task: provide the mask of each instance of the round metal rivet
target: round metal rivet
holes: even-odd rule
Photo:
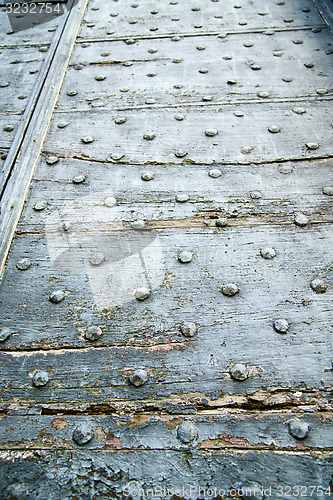
[[[306,62],[305,64],[304,62],[304,66],[307,68],[312,68],[314,67],[314,63],[310,62]]]
[[[270,93],[265,91],[261,92],[259,92],[258,95],[258,97],[262,98],[266,98],[270,97]]]
[[[4,342],[6,340],[11,336],[12,332],[12,330],[10,328],[6,327],[0,327],[0,342]]]
[[[125,42],[127,45],[131,45],[136,43],[137,42],[133,39],[126,39]]]
[[[294,107],[292,110],[294,113],[299,114],[301,115],[306,113],[306,109],[302,107],[297,106],[298,107]]]
[[[4,88],[9,86],[10,84],[9,82],[1,81],[0,84],[0,88]]]
[[[91,425],[90,425],[86,423],[82,423],[75,427],[74,431],[73,432],[73,440],[77,445],[81,446],[86,444],[90,442],[94,436],[94,431]]]
[[[227,36],[227,34],[226,33],[223,33],[219,34],[217,38],[221,39],[225,39]]]
[[[289,174],[293,172],[293,167],[289,165],[281,165],[279,168],[279,172],[283,174]]]
[[[81,137],[81,141],[86,144],[91,143],[94,141],[94,138],[90,137],[92,136],[87,136],[82,138]]]
[[[89,259],[90,264],[94,266],[98,266],[102,264],[106,259],[105,254],[101,252],[96,252],[98,253],[93,254]]]
[[[152,98],[150,98],[146,100],[145,103],[149,105],[155,104],[156,102],[156,100]]]
[[[312,280],[310,284],[312,289],[316,292],[319,293],[324,293],[326,292],[328,288],[328,284],[326,282],[321,279],[317,278],[317,279]]]
[[[303,40],[301,39],[297,39],[293,40],[293,43],[297,45],[298,44],[303,44]]]
[[[173,36],[171,40],[177,42],[181,40],[181,37],[177,36]]]
[[[85,331],[85,339],[92,341],[94,341],[100,338],[102,334],[102,332],[101,328],[95,325],[90,325]]]
[[[212,101],[212,96],[208,95],[202,97],[202,101],[206,102],[211,101]]]
[[[146,140],[152,140],[156,137],[155,134],[151,133],[152,134],[147,133],[143,135],[143,138]]]
[[[58,162],[59,160],[59,158],[58,157],[53,155],[54,156],[50,156],[46,158],[46,163],[50,165],[52,165]]]
[[[251,69],[257,71],[257,70],[261,70],[261,66],[257,64],[252,64],[251,67]]]
[[[189,421],[184,420],[179,426],[177,430],[177,436],[182,442],[186,444],[194,441],[198,439],[199,435],[197,427],[190,421]]]
[[[287,83],[289,83],[293,81],[293,78],[288,76],[284,77],[283,76],[282,81],[283,81]]]
[[[119,91],[123,93],[125,93],[129,92],[130,89],[127,87],[122,87],[124,88],[120,88]]]
[[[104,201],[104,205],[107,207],[113,207],[117,205],[117,201],[115,197],[107,197]]]
[[[9,132],[13,131],[14,130],[14,126],[12,125],[5,125],[3,128],[4,131]]]
[[[140,287],[135,290],[135,296],[138,300],[142,301],[148,298],[151,294],[150,290],[148,288],[144,287]]]
[[[70,96],[74,96],[78,94],[78,91],[76,90],[71,90],[67,92],[67,95]]]
[[[223,294],[224,295],[229,296],[233,296],[239,293],[239,288],[237,284],[233,283],[229,283],[222,286],[221,291]]]
[[[73,178],[72,182],[75,184],[79,184],[84,182],[86,180],[86,176],[82,174],[80,174]]]
[[[227,60],[232,60],[232,56],[228,55],[224,55],[223,57],[222,55],[222,59]]]
[[[218,133],[218,131],[214,129],[206,129],[205,131],[205,135],[209,137],[213,137],[217,135]]]
[[[273,54],[273,56],[277,57],[281,57],[283,56],[283,52],[281,51],[274,51]]]
[[[34,386],[39,387],[45,386],[49,381],[49,374],[45,371],[39,371],[37,372],[36,372],[32,379]]]
[[[209,72],[208,69],[199,69],[199,73],[203,74],[207,74]]]
[[[147,223],[143,220],[138,220],[130,224],[130,227],[135,230],[143,230],[147,228]]]
[[[102,81],[106,79],[106,76],[104,75],[97,75],[95,78],[96,81]]]
[[[274,258],[275,256],[276,258],[276,251],[271,247],[266,247],[260,250],[260,252],[261,256],[266,259],[269,260]]]
[[[119,117],[115,119],[115,123],[118,124],[122,124],[126,122],[126,118],[124,117]]]
[[[153,172],[149,171],[150,172],[146,172],[141,175],[141,179],[145,181],[149,181],[154,179],[154,175]]]
[[[58,290],[51,292],[51,294],[49,296],[49,300],[54,303],[60,303],[65,297],[65,292],[62,290]]]
[[[319,148],[319,144],[315,142],[309,142],[305,144],[307,148],[311,150],[315,150]]]
[[[58,129],[59,128],[65,128],[68,124],[68,122],[64,121],[60,122],[57,124]]]
[[[185,203],[185,202],[189,201],[190,198],[188,194],[182,193],[181,194],[177,194],[175,198],[177,202],[181,203]]]
[[[231,368],[230,369],[230,374],[232,378],[239,381],[243,381],[247,379],[249,375],[249,373],[245,365],[241,363],[237,363]]]
[[[305,422],[299,419],[292,420],[294,421],[289,422],[289,428],[290,434],[294,437],[298,439],[303,439],[307,437],[310,429],[308,424]]]
[[[142,386],[143,385],[147,382],[148,378],[148,373],[143,369],[136,369],[129,377],[129,382],[136,387]]]
[[[183,158],[181,157],[185,157],[188,153],[188,151],[180,149],[177,149],[174,153],[176,157]]]
[[[328,196],[333,196],[333,186],[324,186],[322,190],[323,194],[327,195]]]
[[[244,47],[249,48],[253,46],[253,43],[251,42],[244,42]]]
[[[198,330],[196,324],[193,322],[185,322],[181,324],[180,329],[181,333],[186,337],[192,337],[196,335]]]
[[[329,92],[328,91],[328,90],[324,88],[319,88],[321,89],[317,89],[316,92],[318,95],[323,95]]]
[[[243,146],[241,149],[241,153],[246,154],[250,154],[252,152],[253,148],[252,146]]]
[[[228,225],[228,219],[226,218],[220,218],[215,221],[215,225],[218,227],[227,227]]]
[[[101,57],[108,57],[110,54],[110,52],[102,52],[101,55]]]
[[[21,259],[16,263],[16,267],[20,270],[25,270],[29,269],[31,265],[31,261],[30,258],[26,257]]]
[[[300,213],[295,216],[294,221],[298,226],[305,226],[309,223],[309,219],[308,218],[305,214],[301,213]]]
[[[281,132],[281,130],[279,126],[273,125],[268,127],[268,131],[272,133],[277,133]]]
[[[146,74],[148,75],[146,76],[150,77],[154,77],[158,74],[154,72],[151,72]]]
[[[148,53],[154,54],[157,53],[157,49],[153,48],[152,48],[148,50]]]
[[[192,253],[191,253],[187,251],[182,251],[178,256],[178,260],[182,263],[188,263],[192,261],[193,257]]]
[[[40,211],[44,210],[47,206],[47,202],[46,200],[42,200],[38,202],[36,202],[36,203],[33,208],[35,209],[33,210]]]
[[[25,94],[20,94],[19,96],[18,94],[18,99],[23,100],[27,98],[27,95]]]
[[[283,334],[287,332],[289,328],[289,324],[287,320],[282,318],[277,318],[279,319],[274,319],[273,324],[275,330],[280,333],[284,333]]]
[[[199,11],[200,11],[200,7],[192,7],[191,10],[196,12]]]
[[[258,199],[262,198],[262,195],[260,191],[254,190],[256,191],[251,191],[250,193],[250,197],[253,199]]]
[[[234,111],[234,115],[237,117],[244,117],[244,113],[240,111]]]
[[[235,85],[237,84],[237,80],[232,79],[228,79],[230,80],[227,80],[227,84],[230,85]]]
[[[172,86],[176,89],[180,89],[184,87],[184,85],[182,84],[176,84]]]
[[[202,45],[200,45],[195,48],[200,51],[205,50],[206,47]]]
[[[213,169],[209,171],[208,175],[212,178],[218,178],[222,175],[222,171],[218,169]]]
[[[185,116],[179,113],[176,113],[178,114],[174,114],[176,115],[174,116],[176,120],[180,121],[184,120],[185,117],[183,117]]]

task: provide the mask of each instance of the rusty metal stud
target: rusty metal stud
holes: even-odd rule
[[[193,322],[185,322],[181,324],[180,329],[181,333],[186,337],[192,337],[196,335],[198,330],[196,324]]]
[[[271,247],[265,247],[260,250],[260,253],[262,257],[268,260],[273,259],[275,256],[276,258],[276,251]]]
[[[0,327],[0,342],[4,342],[6,340],[11,336],[12,332],[12,330],[10,328],[6,327]]]
[[[95,325],[90,325],[85,331],[85,339],[87,340],[94,341],[100,338],[102,334],[102,331],[100,327]]]
[[[149,181],[154,179],[154,173],[150,171],[149,171],[147,172],[146,172],[141,175],[141,179],[145,181]]]
[[[129,382],[136,387],[142,386],[143,385],[147,382],[148,378],[148,373],[143,369],[136,369],[129,377]]]
[[[34,386],[39,387],[45,386],[49,381],[49,376],[48,372],[44,371],[37,371],[33,377],[32,381]]]
[[[300,213],[296,215],[294,219],[295,224],[301,227],[302,227],[306,226],[309,222],[309,221],[308,217],[304,214],[302,213]]]
[[[298,439],[303,439],[307,437],[309,433],[310,429],[308,424],[302,420],[298,419],[292,420],[294,421],[289,422],[289,428],[290,434],[294,437]]]
[[[178,260],[182,263],[188,263],[192,261],[193,257],[192,253],[187,251],[181,251],[178,256]]]
[[[315,142],[309,142],[305,144],[308,149],[311,150],[315,150],[319,148],[319,144]]]
[[[218,178],[222,175],[222,171],[218,169],[213,169],[209,171],[208,175],[212,178]]]
[[[150,290],[148,288],[144,287],[140,287],[135,290],[135,295],[136,299],[142,301],[148,298],[151,294]]]
[[[90,442],[94,436],[94,432],[93,428],[90,424],[86,423],[82,423],[75,427],[75,428],[73,432],[73,440],[77,445],[81,446],[86,444]]]
[[[222,227],[227,227],[228,225],[228,219],[226,218],[218,218],[215,222],[215,224],[216,226],[221,228]]]
[[[185,203],[185,202],[189,201],[190,198],[188,194],[184,193],[179,193],[181,194],[177,194],[175,198],[177,202],[181,203]]]
[[[154,139],[156,137],[155,134],[151,133],[145,133],[143,136],[143,137],[145,140],[149,140],[149,141]]]
[[[21,259],[16,263],[16,267],[20,270],[25,270],[29,269],[31,265],[31,261],[30,258],[26,257]]]
[[[271,133],[279,133],[281,131],[280,127],[275,125],[272,125],[268,127],[268,131]]]
[[[287,320],[282,318],[278,318],[273,320],[273,324],[274,328],[277,332],[285,334],[288,330],[290,325],[289,324]]]
[[[59,160],[59,158],[57,156],[53,155],[46,157],[46,162],[48,165],[52,165],[58,162]]]
[[[56,304],[61,302],[65,297],[65,292],[62,290],[55,290],[57,291],[52,291],[49,296],[49,300],[54,303]]]
[[[193,422],[186,420],[179,425],[179,426],[177,430],[177,436],[184,444],[190,443],[198,439],[199,435],[197,427],[195,426]]]
[[[96,252],[98,253],[93,254],[89,259],[90,264],[94,266],[98,266],[102,264],[106,259],[105,254],[101,252]]]
[[[323,194],[327,195],[328,196],[333,196],[333,186],[324,186],[322,190]]]
[[[249,373],[245,365],[241,363],[237,363],[232,366],[229,371],[232,378],[239,381],[243,381],[247,379],[249,375]]]
[[[92,143],[94,140],[94,138],[90,136],[86,136],[86,137],[81,138],[81,141],[86,144]]]
[[[237,284],[233,283],[230,283],[222,285],[221,290],[222,294],[226,296],[231,296],[229,297],[236,295],[238,292],[239,294],[239,288]]]
[[[317,279],[313,279],[310,284],[312,289],[316,292],[319,293],[324,293],[326,292],[328,288],[328,284],[324,281],[322,279],[316,278]]]

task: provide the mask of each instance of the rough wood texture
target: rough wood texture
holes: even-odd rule
[[[332,38],[313,2],[298,0],[288,2],[174,1],[161,4],[147,0],[115,2],[90,0],[37,165],[2,280],[0,310],[3,339],[0,349],[0,496],[11,499],[72,499],[141,498],[204,499],[331,498],[333,493],[332,456],[332,220]],[[222,285],[236,283],[240,291],[233,296],[222,294]],[[135,298],[140,286],[151,292],[145,300]],[[130,380],[135,370],[142,370],[134,380],[144,383],[136,388]],[[58,289],[59,303],[50,302],[50,294]],[[322,280],[323,291],[315,290],[313,280]],[[232,373],[237,363],[241,379]]]

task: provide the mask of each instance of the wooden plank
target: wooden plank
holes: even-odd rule
[[[129,452],[120,451],[111,453],[76,449],[78,450],[28,451],[1,452],[1,495],[16,495],[22,491],[53,500],[71,495],[82,496],[82,490],[86,495],[108,498],[131,494],[135,499],[142,488],[148,498],[153,492],[166,498],[176,492],[177,496],[190,500],[195,500],[199,495],[214,498],[215,490],[220,497],[235,496],[242,486],[253,492],[254,486],[265,488],[265,495],[288,500],[291,491],[297,492],[297,485],[304,485],[299,491],[304,492],[316,500],[323,498],[324,492],[328,495],[331,478],[331,455],[310,457],[302,452],[293,452],[282,454],[272,451],[224,452],[208,452],[186,449],[180,451],[166,450],[162,452],[153,450]]]
[[[80,113],[55,113],[54,120],[69,122],[68,128],[58,130],[51,129],[44,143],[45,150],[94,160],[103,161],[113,156],[127,163],[137,164],[154,163],[180,163],[184,160],[202,164],[259,163],[286,160],[326,157],[332,155],[332,136],[333,130],[331,126],[330,101],[309,102],[306,106],[307,113],[300,115],[291,110],[300,103],[277,103],[263,102],[259,104],[243,104],[240,108],[244,115],[240,118],[234,115],[235,106],[206,105],[189,107],[185,110],[181,108],[161,108],[130,109],[122,113],[128,120],[121,126],[117,125],[114,120],[120,113],[115,110],[96,109]],[[176,112],[185,113],[186,119],[180,122],[175,119]],[[219,134],[213,138],[205,135],[205,130],[214,130]],[[270,126],[280,127],[281,133],[272,133],[268,130]],[[81,139],[88,136],[94,139],[92,143],[84,144]],[[305,145],[313,143],[319,146],[314,151]],[[145,140],[144,134],[157,136],[152,140]],[[182,158],[176,158],[177,151],[181,151]]]
[[[192,104],[201,100],[205,88],[205,94],[209,94],[214,102],[233,102],[256,99],[261,92],[269,92],[269,99],[303,99],[317,96],[317,89],[326,89],[331,96],[332,82],[332,75],[329,69],[332,65],[331,37],[327,29],[317,33],[304,31],[279,33],[274,36],[255,33],[234,35],[220,40],[217,36],[200,36],[183,39],[176,43],[170,39],[141,40],[133,45],[128,45],[122,41],[115,41],[77,44],[73,53],[67,75],[57,106],[58,111],[83,109],[88,110],[92,107],[115,108],[145,104],[146,100],[153,98],[158,105]],[[259,65],[261,70],[252,69],[253,64]],[[73,90],[78,93],[74,96],[66,95]],[[105,79],[97,82],[96,77]]]
[[[215,412],[209,412],[188,416],[152,415],[144,413],[117,416],[55,415],[49,416],[31,415],[3,416],[0,421],[0,437],[2,444],[2,450],[37,449],[52,450],[56,447],[66,449],[77,449],[77,445],[72,437],[74,428],[89,423],[95,431],[95,437],[87,444],[86,449],[111,450],[115,451],[126,450],[136,451],[141,450],[181,450],[188,446],[176,435],[180,425],[188,420],[197,428],[198,438],[194,439],[191,447],[203,450],[243,449],[270,450],[274,445],[275,451],[322,450],[326,448],[333,449],[332,424],[332,413],[303,413],[299,415],[289,412],[267,412],[263,415],[257,415],[253,413],[228,411],[226,415]],[[300,440],[291,435],[289,424],[296,419],[308,425],[310,434],[304,439]]]
[[[132,8],[133,0],[127,0],[119,4],[111,4],[95,2],[87,12],[80,31],[80,38],[97,38],[105,35],[111,31],[115,36],[130,37],[157,35],[168,33],[177,34],[185,33],[216,32],[223,32],[238,29],[264,29],[276,27],[285,28],[304,26],[322,25],[324,21],[310,0],[294,0],[280,6],[275,2],[267,4],[264,0],[258,0],[254,3],[248,2],[239,3],[240,8],[234,8],[235,3],[230,0],[218,3],[205,0],[199,3],[194,1],[180,0],[176,3],[169,3],[158,5],[153,1],[141,2],[137,8]],[[192,11],[196,7],[200,8],[196,11]]]
[[[2,218],[0,228],[1,244],[0,249],[1,275],[10,246],[14,231],[22,210],[23,205],[44,137],[46,133],[52,111],[56,101],[71,52],[78,27],[87,2],[83,0],[72,9],[66,19],[65,29],[53,58],[53,64],[46,78],[37,104],[25,135],[25,144],[20,150],[20,156],[1,200],[1,212]],[[36,138],[36,129],[40,135]]]

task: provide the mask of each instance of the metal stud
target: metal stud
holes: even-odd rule
[[[222,171],[218,169],[213,169],[209,171],[208,175],[212,178],[218,178],[222,175]]]
[[[117,205],[117,201],[115,197],[107,197],[104,201],[104,205],[107,207],[113,207]]]
[[[148,298],[151,294],[150,290],[148,288],[144,287],[140,287],[135,290],[135,295],[136,299],[142,301]]]
[[[206,48],[206,47],[202,45],[199,45],[195,48],[200,51],[207,49]]]
[[[319,148],[319,144],[315,142],[309,142],[305,144],[308,149],[311,150],[315,150]]]
[[[176,157],[181,158],[185,157],[188,153],[188,151],[181,149],[177,149],[174,153]]]
[[[303,107],[297,106],[292,109],[292,110],[294,113],[299,114],[301,115],[306,113],[306,109]]]
[[[229,297],[236,295],[238,292],[239,294],[239,288],[237,284],[233,283],[230,283],[222,285],[221,290],[222,294],[226,296],[231,296]]]
[[[178,260],[182,263],[188,263],[192,261],[193,257],[192,253],[187,251],[181,251],[178,256]]]
[[[281,131],[280,127],[275,125],[272,125],[268,127],[268,131],[275,134],[281,132]]]
[[[237,117],[244,117],[244,113],[241,111],[234,111],[234,112],[233,114]]]
[[[283,81],[287,83],[289,83],[293,81],[293,78],[288,76],[286,76],[282,78],[282,82]]]
[[[204,69],[199,69],[199,73],[204,74],[206,74],[210,71],[208,69],[202,68]]]
[[[78,91],[77,93],[77,90],[71,90],[67,92],[68,97],[69,96],[73,96],[77,95]]]
[[[257,64],[252,64],[251,67],[251,69],[256,71],[261,70],[261,66]]]
[[[102,331],[100,327],[95,325],[90,325],[85,331],[85,339],[87,340],[94,341],[100,338],[102,334]]]
[[[274,51],[273,54],[273,56],[277,57],[281,57],[283,56],[283,52],[281,51]]]
[[[143,136],[143,138],[146,140],[150,140],[148,141],[155,139],[156,135],[155,137],[155,134],[151,133],[145,133]]]
[[[188,194],[184,193],[179,193],[181,194],[177,194],[175,198],[178,203],[184,203],[188,201],[189,201],[190,198]]]
[[[118,124],[122,124],[126,122],[126,118],[124,117],[118,117],[115,119],[115,123]]]
[[[212,101],[212,96],[210,95],[206,95],[202,97],[202,101],[207,102]]]
[[[154,173],[150,171],[149,171],[147,172],[146,172],[141,175],[141,179],[145,181],[149,181],[154,179]]]
[[[226,218],[218,218],[215,222],[215,224],[216,226],[221,228],[222,227],[227,227],[228,225],[228,219]]]
[[[197,427],[191,421],[185,420],[179,426],[177,430],[177,436],[184,444],[190,443],[198,439],[199,435]]]
[[[102,81],[106,79],[106,76],[104,75],[97,75],[95,78],[96,81]]]
[[[89,259],[90,264],[94,266],[98,266],[102,264],[106,259],[106,258],[105,254],[101,252],[96,252],[98,253],[93,254]]]
[[[232,378],[239,381],[243,381],[247,379],[249,375],[249,373],[245,365],[241,363],[235,363],[230,369],[230,374]]]
[[[5,125],[3,128],[4,131],[9,132],[13,131],[14,130],[14,126],[12,125]]]
[[[316,93],[319,95],[324,95],[328,93],[328,90],[325,88],[320,88],[316,90]]]
[[[81,446],[86,444],[90,442],[94,436],[94,431],[91,425],[86,423],[82,423],[75,427],[75,428],[73,432],[73,440],[77,445]]]
[[[295,216],[294,221],[296,224],[297,225],[302,227],[307,225],[309,223],[309,219],[308,218],[305,214],[301,213],[300,213]]]
[[[184,116],[184,115],[180,113],[176,113],[178,114],[175,114],[175,119],[178,121],[183,121],[185,117]]]
[[[260,191],[255,190],[250,192],[250,197],[253,199],[261,199],[262,197],[262,195]]]
[[[52,291],[50,295],[49,296],[49,300],[54,303],[60,303],[65,297],[65,292],[62,290],[55,290],[57,291]]]
[[[285,334],[288,330],[289,328],[289,324],[287,320],[282,318],[277,318],[279,319],[274,319],[273,324],[274,328],[277,332]]]
[[[75,176],[72,180],[73,183],[75,184],[79,184],[83,183],[86,179],[86,176],[83,174],[82,174]]]
[[[81,138],[81,141],[86,144],[92,143],[94,140],[94,138],[90,136],[86,136],[86,137]]]
[[[48,165],[52,165],[58,162],[59,160],[59,158],[57,156],[53,155],[46,157],[46,162]]]
[[[324,186],[322,190],[323,194],[327,195],[328,196],[333,196],[333,186]]]
[[[266,91],[263,91],[258,93],[258,97],[262,98],[266,98],[270,97],[270,93]]]
[[[25,270],[29,269],[31,265],[31,261],[30,258],[26,257],[21,259],[16,263],[16,267],[20,270]]]
[[[302,420],[298,419],[292,420],[294,421],[289,422],[289,428],[290,434],[294,437],[298,439],[303,439],[307,437],[310,429],[308,424]]]
[[[12,330],[10,328],[6,327],[0,327],[0,342],[4,342],[6,340],[11,336],[12,332]]]
[[[185,322],[181,324],[180,329],[181,333],[186,337],[192,337],[196,335],[198,330],[196,324],[193,322]]]
[[[276,257],[276,251],[271,247],[266,247],[260,250],[260,252],[261,256],[266,259],[269,260],[270,260]]]
[[[304,62],[304,66],[307,68],[312,68],[314,67],[314,63],[310,62],[306,62],[305,64]]]
[[[326,292],[328,288],[328,284],[324,281],[321,279],[317,278],[313,280],[312,280],[310,284],[312,289],[317,293],[324,293]]]
[[[48,372],[44,371],[37,371],[33,377],[32,381],[34,386],[39,387],[45,386],[49,381],[49,376]]]
[[[246,154],[250,154],[252,152],[253,148],[252,146],[243,146],[241,149],[241,153]]]
[[[251,42],[244,42],[244,47],[249,48],[253,46],[254,44]]]
[[[147,382],[148,378],[148,373],[143,369],[137,369],[131,374],[129,378],[129,382],[136,387],[139,387],[143,385]]]

